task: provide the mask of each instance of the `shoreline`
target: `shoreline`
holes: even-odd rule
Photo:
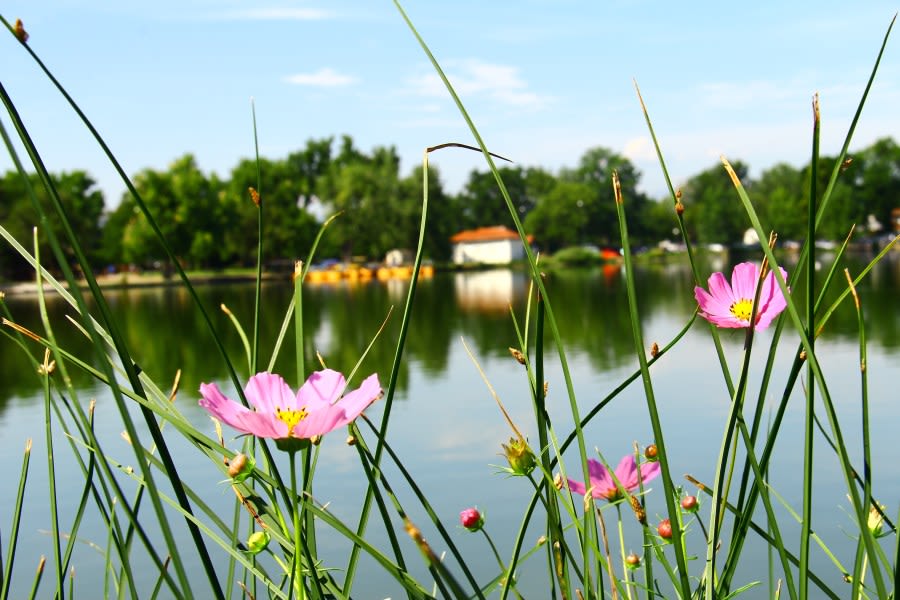
[[[159,273],[146,274],[126,273],[119,273],[111,275],[102,275],[96,277],[99,286],[106,290],[158,287],[172,287],[182,285],[182,280],[177,275],[166,277]],[[189,279],[193,285],[212,285],[233,283],[256,282],[256,272],[252,273],[188,274]],[[38,291],[37,283],[33,281],[0,283],[0,292],[8,297],[19,297],[37,295]],[[263,282],[289,282],[291,275],[279,273],[263,273],[262,278]],[[43,285],[45,293],[56,293],[56,290],[46,281]],[[88,289],[87,281],[79,280],[78,284],[81,289]],[[60,281],[61,285],[65,288],[70,288],[66,282]]]

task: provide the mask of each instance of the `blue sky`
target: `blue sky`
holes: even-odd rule
[[[753,175],[779,162],[803,165],[810,156],[812,95],[821,94],[823,154],[838,152],[886,30],[900,4],[880,1],[753,2],[571,1],[461,1],[407,0],[403,5],[455,85],[490,148],[524,166],[573,167],[586,149],[601,145],[628,156],[642,172],[641,187],[656,198],[665,194],[665,186],[634,91],[633,79],[641,88],[675,184],[718,163],[719,154],[749,163]],[[7,21],[22,18],[34,49],[86,111],[130,175],[146,167],[161,169],[186,152],[194,153],[202,170],[225,176],[241,158],[253,156],[250,98],[255,101],[261,155],[281,159],[311,138],[349,134],[365,152],[377,145],[396,145],[404,174],[421,161],[423,148],[449,141],[471,142],[473,138],[390,0],[300,1],[161,0],[146,3],[99,0],[5,0],[0,8]],[[0,37],[2,83],[12,97],[51,171],[86,169],[98,182],[113,206],[125,189],[82,127],[11,35]],[[900,29],[889,44],[851,148],[861,148],[882,136],[900,137]],[[444,151],[431,157],[449,191],[458,191],[471,170],[485,167],[476,153]],[[2,153],[0,171],[11,169],[12,161]]]

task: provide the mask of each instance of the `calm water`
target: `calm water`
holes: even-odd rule
[[[463,274],[441,274],[420,284],[388,439],[442,516],[479,576],[494,572],[483,539],[455,527],[458,511],[475,504],[486,513],[488,530],[507,557],[531,489],[526,482],[495,474],[500,446],[511,434],[462,344],[465,339],[517,424],[536,441],[525,371],[508,354],[507,347],[517,345],[509,307],[522,319],[528,282],[521,273],[501,270]],[[582,415],[636,369],[622,276],[615,268],[553,273],[548,281]],[[175,287],[109,292],[109,298],[141,367],[166,389],[179,368],[183,371],[177,407],[212,435],[212,424],[196,404],[201,381],[224,381],[227,375],[205,328],[186,294]],[[652,368],[653,380],[675,477],[687,472],[710,484],[729,400],[705,323],[698,322],[676,348]],[[38,377],[15,345],[4,338],[0,343],[0,456],[6,468],[9,483],[0,490],[0,526],[5,551],[14,487],[26,438],[34,440],[26,510],[15,571],[15,589],[29,589],[39,555],[52,556],[46,488],[43,397]],[[387,381],[407,285],[401,282],[308,287],[304,296],[307,365],[318,351],[330,367],[349,372],[393,305],[396,311],[362,367]],[[900,493],[900,452],[894,442],[900,411],[895,382],[900,366],[900,258],[896,254],[877,267],[860,289],[867,323],[869,380],[876,496],[895,514]],[[858,348],[855,313],[849,305],[834,316],[816,345],[855,460],[860,457]],[[695,307],[689,270],[683,263],[673,262],[640,268],[636,283],[646,342],[667,343],[689,319]],[[611,462],[630,451],[633,440],[644,446],[653,439],[640,384],[629,387],[588,426],[585,439]],[[354,451],[343,444],[343,433],[325,439],[317,476],[316,498],[353,523],[366,486]],[[843,531],[849,527],[848,504],[837,462],[818,436],[815,528],[850,569],[853,548]],[[789,408],[770,477],[775,489],[798,511],[800,506],[802,398]],[[253,286],[215,286],[200,289],[236,365],[246,365],[238,337],[217,305],[225,302],[250,331],[253,306]],[[233,496],[207,459],[169,433],[183,478],[213,505],[229,511]],[[81,401],[98,400],[97,427],[107,452],[127,463],[134,456],[118,435],[123,426],[109,396],[86,376],[76,376]],[[90,517],[80,532],[83,542],[73,562],[81,590],[99,589],[103,559],[106,535],[97,520]],[[261,364],[266,364],[291,294],[290,286],[271,284],[264,289]],[[548,360],[549,410],[559,436],[571,431],[571,417],[558,360]],[[82,483],[61,433],[54,429],[59,483],[65,501],[79,498]],[[60,301],[50,306],[60,344],[84,355],[89,348],[63,317],[72,311]],[[797,341],[789,329],[783,337],[768,401],[775,406]],[[368,570],[353,592],[361,598],[397,596],[396,585],[376,571]],[[739,582],[765,578],[765,555],[760,546],[749,547]],[[546,568],[537,556],[520,574],[521,590],[543,589]],[[17,321],[38,328],[33,298],[6,299]],[[725,331],[723,338],[734,377],[739,367],[743,334]],[[332,536],[320,536],[325,553],[334,555],[334,567],[343,567],[346,544]],[[840,591],[840,575],[816,549],[813,568]],[[751,389],[757,387],[771,331],[758,336]],[[293,343],[287,343],[275,368],[295,385]],[[660,485],[647,496],[651,522],[664,510]],[[399,494],[421,526],[426,524],[410,492]],[[788,540],[796,540],[798,529],[785,516],[782,527]],[[416,549],[407,543],[408,563],[419,564]],[[697,553],[703,552],[697,528],[691,534]],[[74,506],[63,506],[63,522],[70,522]],[[389,468],[388,477],[403,491],[397,472]],[[367,414],[378,418],[384,406],[376,404]],[[383,533],[373,525],[371,538],[382,541]],[[44,592],[49,595],[53,577],[47,572]],[[851,272],[858,272],[862,261],[849,260]],[[542,533],[536,526],[527,539],[531,543]],[[428,535],[439,551],[443,549],[437,535]],[[745,597],[766,597],[764,587]]]

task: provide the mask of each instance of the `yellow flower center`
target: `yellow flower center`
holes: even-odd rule
[[[749,322],[752,310],[752,301],[747,299],[741,299],[731,305],[730,310],[735,317],[740,320]]]
[[[294,426],[307,417],[308,415],[307,410],[300,408],[302,409],[296,410],[286,409],[288,410],[276,409],[275,411],[276,417],[284,423],[285,423],[288,429],[288,437],[292,436]]]

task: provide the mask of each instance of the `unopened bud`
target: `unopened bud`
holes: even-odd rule
[[[250,535],[247,541],[247,552],[252,555],[258,554],[267,547],[271,538],[267,531],[257,531]]]
[[[463,527],[472,532],[476,532],[482,529],[484,525],[484,516],[475,508],[467,508],[460,512],[460,522]]]
[[[228,470],[228,474],[234,483],[240,483],[247,479],[251,474],[255,466],[255,459],[242,453],[238,453],[229,461]]]
[[[870,509],[867,520],[867,526],[872,535],[877,538],[883,536],[883,527],[884,517],[881,511],[873,505]],[[882,504],[881,508],[883,511],[884,507]]]
[[[654,444],[650,444],[645,448],[644,455],[647,460],[651,462],[656,462],[658,459],[658,447]]]
[[[655,342],[651,345],[650,351],[651,357],[656,358],[659,354],[659,348],[658,344]]]
[[[356,443],[356,437],[352,435],[348,435],[346,439],[346,444],[349,446],[354,446]]]
[[[641,564],[641,560],[639,556],[634,553],[629,553],[625,558],[625,564],[628,569],[633,570],[640,568]]]
[[[253,187],[249,187],[248,190],[251,198],[254,204],[258,207],[261,205],[261,199],[259,194],[257,190]]]
[[[670,519],[666,518],[661,521],[657,527],[657,531],[660,537],[666,540],[670,540],[672,536],[672,528],[671,524]]]
[[[527,476],[533,471],[536,465],[536,457],[524,439],[515,437],[509,439],[509,444],[501,444],[510,469],[510,473],[514,475]]]
[[[541,546],[547,542],[547,537],[544,535],[542,535],[537,539],[536,544],[537,546]]]
[[[561,474],[557,473],[554,478],[553,482],[556,489],[558,490],[562,490],[565,485],[565,483]]]
[[[14,30],[16,38],[23,44],[26,43],[29,37],[28,33],[25,31],[23,23],[20,19],[17,18],[15,23]]]
[[[694,513],[699,509],[699,505],[697,497],[693,495],[688,495],[681,499],[681,508],[687,512]]]
[[[685,208],[680,199],[676,201],[675,208],[676,214],[679,216],[683,215]]]
[[[646,512],[644,508],[641,504],[637,497],[632,495],[633,496],[629,496],[629,501],[636,518],[642,526],[647,524],[646,517]]]
[[[515,348],[509,347],[508,349],[510,353],[515,359],[519,364],[523,365],[526,363],[525,356],[522,352]]]

